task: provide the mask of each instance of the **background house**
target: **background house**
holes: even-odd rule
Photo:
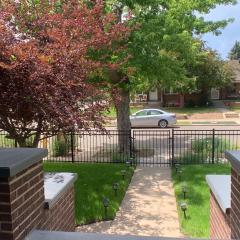
[[[227,87],[222,89],[220,89],[219,94],[219,99],[226,100],[236,99],[240,99],[240,64],[239,60],[230,60],[229,63],[228,63],[233,72],[235,77],[231,84]]]
[[[176,92],[172,89],[166,89],[162,90],[157,88],[147,92],[143,93],[137,93],[132,100],[132,105],[142,103],[146,103],[160,107],[184,107],[185,105],[189,105],[195,106],[193,105],[198,105],[201,97],[200,93],[185,94],[181,94]]]
[[[200,105],[203,97],[200,92],[191,93],[187,94],[182,94],[175,92],[173,88],[167,89],[162,90],[162,89],[155,88],[150,91],[138,93],[133,96],[132,100],[132,104],[147,103],[151,105],[155,105],[159,107],[182,107],[187,106],[191,107]],[[237,60],[232,60],[228,63],[232,70],[235,76],[234,80],[226,87],[222,88],[211,88],[210,99],[213,100],[235,100],[240,99],[240,62]]]

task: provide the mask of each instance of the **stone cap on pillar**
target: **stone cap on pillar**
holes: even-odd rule
[[[211,190],[219,205],[224,213],[229,213],[231,208],[231,176],[229,175],[207,175],[206,178],[206,180]]]
[[[225,154],[226,157],[230,162],[233,168],[240,173],[240,151],[226,151]]]
[[[47,149],[33,148],[0,148],[0,177],[10,177],[14,176],[27,168],[40,161],[45,157],[46,157],[48,153]]]
[[[53,172],[49,173],[45,173],[44,176],[44,185],[45,203],[45,207],[46,209],[50,209],[60,198],[61,197],[72,187],[77,179],[77,174],[75,173],[58,172],[56,173]]]

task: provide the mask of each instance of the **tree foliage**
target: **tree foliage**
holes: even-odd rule
[[[101,128],[103,122],[102,113],[107,107],[108,99],[101,87],[108,85],[103,81],[93,85],[89,81],[94,75],[102,76],[105,69],[116,68],[120,62],[110,59],[114,54],[124,47],[123,40],[129,35],[129,29],[122,24],[117,23],[114,15],[105,13],[103,6],[99,1],[90,8],[77,0],[59,1],[10,1],[1,5],[0,16],[0,128],[8,132],[10,138],[16,139],[20,146],[26,146],[26,141],[30,136],[34,136],[33,146],[37,146],[42,134],[51,135],[59,131],[70,130],[77,128],[83,128],[87,129],[93,126]]]
[[[212,88],[222,88],[230,85],[233,79],[234,79],[234,75],[232,70],[227,62],[223,61],[218,54],[214,51],[208,48],[203,48],[196,64],[189,66],[189,74],[195,77],[196,80],[194,85],[192,87],[192,92],[200,92],[202,97],[202,104],[205,105],[209,100],[210,93]]]
[[[229,55],[229,59],[232,60],[240,60],[240,42],[238,41],[236,41],[234,45],[230,51]]]
[[[233,19],[228,19],[220,21],[206,21],[202,15],[207,13],[220,4],[235,4],[235,0],[151,0],[147,1],[143,0],[108,0],[114,10],[114,6],[122,7],[126,11],[131,11],[133,16],[130,22],[138,24],[139,28],[132,32],[131,38],[128,43],[128,50],[131,57],[127,63],[127,69],[120,69],[129,77],[130,81],[129,87],[132,89],[139,88],[140,85],[146,90],[147,85],[151,88],[157,86],[163,87],[176,86],[184,86],[193,80],[189,75],[187,69],[189,64],[197,62],[198,56],[201,55],[201,44],[197,37],[202,34],[209,32],[213,32],[217,35],[221,33],[221,29],[225,27]]]
[[[117,86],[119,90],[122,100],[116,105],[118,125],[118,130],[130,130],[129,109],[125,106],[130,104],[127,95],[136,89],[146,91],[156,87],[164,88],[170,86],[178,89],[180,92],[186,90],[186,88],[194,84],[196,77],[189,74],[188,69],[189,65],[196,64],[198,59],[201,54],[201,44],[197,38],[202,34],[212,32],[217,35],[221,33],[221,29],[225,27],[233,19],[228,19],[220,21],[208,21],[204,19],[203,15],[208,13],[218,5],[223,4],[235,4],[236,0],[139,0],[107,0],[108,8],[120,12],[131,12],[133,17],[129,20],[129,24],[137,25],[138,27],[132,33],[129,39],[127,50],[130,56],[129,60],[118,70],[119,74],[119,78],[127,79],[127,81],[120,81],[122,84]]]

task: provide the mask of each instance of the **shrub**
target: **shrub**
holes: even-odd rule
[[[224,139],[216,137],[214,140],[214,146],[213,145],[213,139],[211,138],[204,138],[195,140],[192,145],[192,150],[196,153],[203,152],[205,153],[212,152],[213,148],[214,147],[214,151],[217,153],[223,153],[227,150],[230,150],[234,148],[234,147],[230,142],[229,140]]]
[[[191,99],[185,104],[187,108],[192,108],[196,106],[195,102]]]
[[[125,163],[129,158],[129,156],[127,154],[123,153],[114,152],[112,155],[112,162],[119,163]]]
[[[60,134],[54,139],[53,146],[53,155],[54,157],[65,156],[70,152],[71,148],[71,136],[69,135]]]
[[[210,136],[206,138],[201,138],[194,140],[189,148],[180,155],[175,157],[175,162],[181,163],[192,164],[210,163],[212,161],[213,145],[213,140]],[[237,147],[229,141],[229,140],[216,137],[215,136],[214,145],[214,161],[217,162],[225,163],[224,159],[225,151],[230,150],[237,149]]]

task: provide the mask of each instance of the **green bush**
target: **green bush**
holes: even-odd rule
[[[193,100],[189,100],[186,104],[187,109],[188,108],[192,108],[196,106],[196,104]]]
[[[179,163],[192,164],[210,163],[213,159],[212,160],[213,154],[213,141],[212,137],[208,137],[206,138],[201,138],[194,140],[189,148],[180,155],[175,157],[175,162]],[[217,137],[215,137],[214,142],[214,161],[219,163],[220,162],[225,158],[225,151],[237,149],[237,147],[228,140]]]
[[[230,142],[229,140],[223,139],[216,137],[215,136],[214,142],[214,146],[213,145],[213,139],[211,138],[204,138],[195,140],[192,145],[192,149],[194,153],[198,153],[203,152],[205,153],[212,152],[213,148],[214,147],[214,149],[215,153],[224,153],[225,151],[234,149],[234,147]]]
[[[71,148],[71,136],[67,135],[59,135],[54,138],[53,147],[53,156],[56,157],[65,156],[70,152]]]
[[[111,157],[112,158],[112,162],[119,163],[125,163],[129,158],[130,157],[126,154],[122,153],[114,152]]]

